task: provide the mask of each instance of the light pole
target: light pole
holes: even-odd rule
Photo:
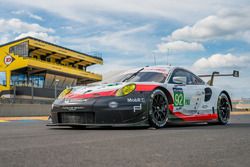
[[[154,58],[154,65],[156,65],[156,59],[155,54],[153,54]]]
[[[57,86],[60,80],[58,79],[56,79],[55,82],[55,88],[54,91],[55,89],[54,95],[55,100],[57,97]]]
[[[31,90],[32,102],[33,104],[34,96],[34,82],[32,78],[31,83]]]
[[[15,104],[16,98],[16,79],[14,82],[14,86],[13,90],[14,92],[13,91],[14,97],[13,101]]]

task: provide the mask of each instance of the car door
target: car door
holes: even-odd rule
[[[191,99],[190,106],[188,107],[187,108],[192,111],[192,110],[197,114],[202,114],[204,99],[205,101],[205,85],[204,81],[202,81],[199,77],[188,71],[187,70],[188,75],[188,79],[187,84],[188,89],[193,90],[193,95]]]
[[[170,88],[172,96],[174,100],[174,108],[173,112],[183,114],[183,116],[192,116],[198,114],[198,110],[200,107],[203,100],[203,87],[204,86],[195,84],[193,76],[194,74],[186,70],[180,68],[176,68],[172,73],[169,80],[168,85]],[[176,78],[186,78],[186,82],[184,83],[177,83],[173,80]]]

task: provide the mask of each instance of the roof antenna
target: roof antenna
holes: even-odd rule
[[[168,47],[167,56],[167,65],[169,65],[168,59],[169,55],[169,49]]]
[[[154,64],[156,67],[156,59],[155,54],[153,54],[154,58]]]

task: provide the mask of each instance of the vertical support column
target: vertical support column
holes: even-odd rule
[[[34,96],[34,83],[32,79],[31,82],[31,92],[32,102],[33,104]]]
[[[14,104],[16,100],[16,81],[14,81],[13,85],[14,83],[13,92],[14,96],[13,101]]]
[[[56,79],[55,82],[55,90],[54,94],[55,92],[54,97],[56,100],[57,96],[57,86],[59,82],[59,79]]]
[[[6,70],[6,86],[9,91],[11,88],[10,84],[11,78],[11,71],[10,70]]]

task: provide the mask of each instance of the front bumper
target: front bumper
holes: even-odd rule
[[[48,123],[47,126],[82,126],[97,127],[148,127],[149,125],[148,121],[146,120],[143,121],[135,123],[129,123],[125,124],[121,123],[113,124],[89,124],[73,123]]]
[[[111,126],[115,127],[140,126],[148,126],[148,93],[144,92],[135,92],[123,97],[117,97],[113,96],[107,97],[99,97],[88,99],[63,99],[54,101],[54,106],[51,111],[51,120],[48,126],[73,126],[77,125],[88,126]]]

